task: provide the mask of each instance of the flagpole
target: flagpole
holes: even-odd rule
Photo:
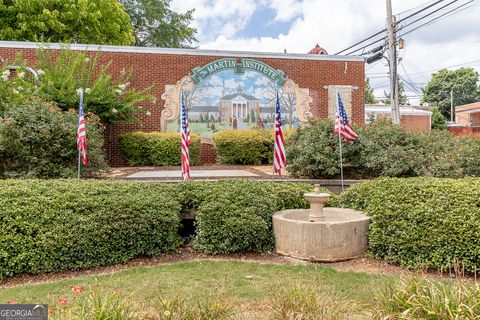
[[[184,97],[183,96],[183,91],[180,91],[179,107],[179,112],[180,124],[179,129],[181,140],[180,146],[181,164],[181,180],[183,183],[184,179],[184,170],[183,165],[184,167],[183,160],[183,149],[182,144],[183,118],[182,114]]]
[[[340,167],[341,181],[342,193],[344,190],[344,184],[343,167],[343,163],[342,144],[341,133],[342,127],[340,124],[338,127],[339,147]],[[336,92],[336,104],[337,116],[340,117],[339,110],[339,94],[337,89]],[[340,123],[340,118],[339,121]]]
[[[78,92],[80,97],[79,110],[78,115],[79,113],[79,116],[77,126],[77,150],[78,148],[78,139],[79,133],[78,133],[80,122],[80,109],[83,102],[83,88],[81,88],[79,92]],[[78,157],[77,174],[77,179],[80,179],[81,171],[81,154],[79,149],[78,153]]]

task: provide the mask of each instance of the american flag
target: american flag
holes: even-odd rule
[[[280,103],[277,91],[276,99],[275,116],[274,147],[274,173],[281,173],[281,169],[286,167],[286,160],[284,140],[282,128],[282,124]]]
[[[181,149],[182,153],[181,157],[182,175],[183,181],[190,181],[190,171],[189,156],[190,134],[186,112],[186,109],[183,92],[181,98]]]
[[[83,91],[81,88],[79,91],[80,98],[80,102],[78,119],[77,142],[77,148],[81,157],[82,162],[84,166],[88,167],[87,147],[86,136],[86,129],[84,116],[83,103]]]
[[[334,132],[336,135],[340,135],[342,139],[352,142],[359,137],[354,131],[349,121],[341,98],[340,93],[337,93],[337,111],[335,121],[335,125]]]

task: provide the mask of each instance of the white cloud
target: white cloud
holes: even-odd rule
[[[195,23],[199,30],[199,48],[269,52],[279,52],[304,53],[309,51],[317,42],[332,54],[375,32],[383,29],[385,25],[385,0],[379,0],[248,0],[173,0],[172,7],[181,11],[196,8],[194,15]],[[411,74],[409,82],[414,86],[421,87],[430,77],[431,72],[416,74],[420,71],[427,70],[479,60],[478,55],[480,51],[480,6],[475,2],[464,10],[404,36],[407,48],[399,54],[404,58],[399,70],[401,76]],[[275,37],[241,37],[242,31],[250,21],[254,13],[260,6],[267,7],[274,11],[274,21],[290,22],[289,30]],[[365,67],[378,96],[383,95],[383,88],[388,89],[388,78],[376,78],[385,74],[389,69],[381,62]],[[406,11],[426,2],[417,0],[393,0],[393,12],[401,19],[414,11]],[[419,95],[418,88],[414,90],[407,86],[406,90],[409,95]],[[420,24],[418,23],[400,31],[399,35]],[[480,63],[465,65],[473,67],[480,71]],[[459,3],[448,7],[454,9]],[[260,30],[258,34],[266,34]],[[423,13],[416,16],[422,17]]]
[[[239,84],[235,79],[231,78],[224,80],[224,84],[225,88],[230,89],[235,89],[237,88]]]

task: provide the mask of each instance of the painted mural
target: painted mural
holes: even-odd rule
[[[296,111],[296,94],[284,92],[283,87],[279,86],[279,82],[284,83],[285,79],[272,77],[271,74],[255,70],[245,69],[238,73],[238,69],[224,69],[214,72],[194,85],[192,91],[184,91],[187,114],[191,131],[200,134],[203,139],[210,139],[214,133],[220,130],[239,130],[256,128],[265,130],[273,129],[276,91],[278,91],[285,128],[296,128],[300,124]],[[168,131],[179,131],[179,122],[178,117],[167,124]]]

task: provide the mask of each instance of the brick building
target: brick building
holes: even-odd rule
[[[410,131],[414,131],[423,132],[431,130],[431,124],[432,112],[427,110],[420,109],[420,106],[400,106],[400,125],[404,128]],[[366,104],[365,107],[365,122],[368,123],[373,119],[384,118],[391,118],[391,105],[384,105]]]
[[[142,115],[140,119],[142,123],[140,126],[131,124],[118,124],[107,128],[105,132],[105,141],[107,156],[112,165],[123,165],[124,161],[119,152],[117,144],[118,135],[125,132],[137,130],[148,131],[157,131],[166,130],[165,117],[172,112],[178,112],[175,107],[178,100],[179,81],[189,76],[195,76],[194,68],[202,68],[208,65],[212,68],[217,60],[222,59],[223,66],[235,68],[242,64],[251,70],[257,70],[274,79],[276,72],[283,77],[282,84],[296,95],[297,107],[301,110],[300,119],[315,118],[333,118],[335,114],[335,92],[341,92],[347,113],[354,123],[364,124],[364,61],[362,57],[352,56],[335,56],[324,54],[265,53],[255,52],[184,49],[150,48],[114,46],[80,45],[71,45],[71,49],[93,52],[101,51],[101,63],[111,62],[111,72],[114,77],[124,69],[133,71],[132,87],[143,88],[155,84],[152,94],[157,97],[156,103],[142,105],[151,115]],[[16,54],[20,53],[34,69],[36,52],[40,45],[36,43],[0,41],[0,57],[4,63],[12,61]],[[59,50],[59,44],[50,44],[49,49]],[[206,146],[201,149],[211,150],[211,146]],[[205,155],[205,161],[209,156]]]

